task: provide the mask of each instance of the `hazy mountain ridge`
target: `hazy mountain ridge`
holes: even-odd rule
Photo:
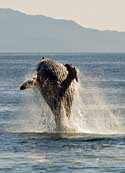
[[[25,14],[21,12],[8,9],[0,9],[0,52],[28,52],[49,52],[53,51],[58,52],[84,52],[82,51],[89,52],[125,52],[125,32],[109,31],[100,31],[95,29],[91,29],[83,27],[71,20],[55,19],[48,17],[40,15],[31,15]]]

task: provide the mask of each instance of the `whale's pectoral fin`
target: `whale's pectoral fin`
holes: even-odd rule
[[[78,81],[78,71],[75,66],[74,66],[71,64],[65,64],[66,69],[67,67],[68,74],[68,78],[72,79],[70,80],[76,79],[77,83]]]
[[[74,79],[76,79],[77,83],[78,81],[78,69],[77,71],[76,67],[72,66],[74,65],[65,64],[65,66],[67,69],[68,73],[66,78],[61,84],[61,89],[59,90],[60,92],[59,93],[60,97],[63,97],[65,93]]]
[[[37,86],[37,77],[35,76],[31,79],[26,81],[20,86],[20,90],[23,90],[29,88],[33,88],[36,84]]]

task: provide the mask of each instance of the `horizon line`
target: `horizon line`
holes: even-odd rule
[[[116,51],[118,52],[115,52],[111,51],[113,52],[105,51],[106,52],[102,51],[98,52],[100,51],[96,52],[98,51],[88,51],[90,52],[84,51],[86,52],[82,51],[81,52],[79,51],[80,52],[73,51],[75,52],[71,51],[65,51],[63,52],[59,51],[55,51],[41,52],[37,51],[39,52],[35,51],[37,52],[23,51],[22,52],[20,51],[15,52],[17,51],[9,51],[11,52],[7,51],[9,52],[1,51],[0,50],[0,54],[125,54],[125,52],[120,51],[122,52],[120,52]]]

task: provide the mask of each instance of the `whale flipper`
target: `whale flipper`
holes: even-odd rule
[[[20,90],[28,89],[29,88],[34,88],[32,87],[37,86],[37,76],[33,76],[33,78],[24,82],[20,87]]]
[[[77,67],[75,67],[71,64],[66,64],[63,66],[65,66],[68,72],[68,74],[65,80],[61,83],[60,95],[62,98],[65,94],[65,93],[74,79],[78,82],[78,70],[75,68]]]
[[[77,83],[78,81],[78,71],[75,66],[74,66],[71,64],[65,64],[65,68],[66,67],[68,72],[68,76],[71,80],[76,79]]]

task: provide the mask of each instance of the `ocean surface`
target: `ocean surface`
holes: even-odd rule
[[[53,172],[70,173],[68,172],[77,173],[125,173],[125,54],[112,54],[90,53],[54,54],[45,54],[39,53],[35,54],[29,53],[1,53],[0,56],[0,173],[44,173]],[[42,56],[46,56],[64,63],[70,63],[76,65],[80,71],[80,86],[78,89],[79,96],[75,104],[74,115],[74,123],[70,124],[71,126],[75,124],[76,129],[78,130],[77,133],[59,134],[54,133],[53,128],[54,130],[53,120],[50,121],[48,110],[44,106],[44,101],[39,98],[35,91],[30,90],[22,91],[19,90],[21,83],[32,76],[34,74],[36,67]]]

